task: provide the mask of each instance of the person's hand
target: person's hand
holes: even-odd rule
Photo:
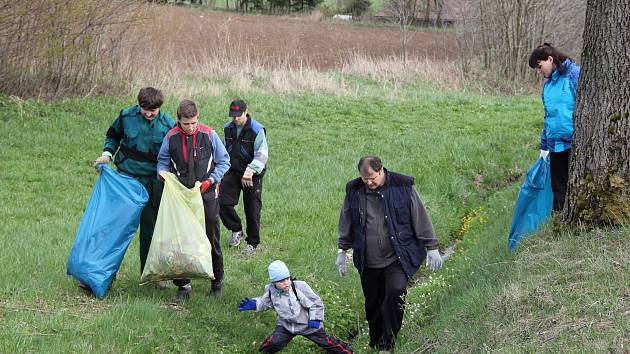
[[[212,185],[212,181],[210,179],[206,179],[201,182],[201,186],[200,189],[201,193],[205,193]]]
[[[549,152],[548,150],[540,150],[540,155],[539,157],[543,159],[545,161],[547,161],[548,156]]]
[[[238,307],[238,310],[241,311],[255,310],[256,308],[256,300],[251,299],[247,298],[243,298],[245,299],[242,299]]]
[[[102,163],[108,163],[112,161],[111,156],[107,155],[102,155],[95,160],[94,159],[92,166],[96,169],[98,170],[98,165],[100,165]]]
[[[339,249],[339,250],[335,264],[338,272],[341,277],[345,276],[347,272],[347,256],[346,251]]]
[[[438,249],[434,249],[436,250],[429,250],[427,254],[427,260],[426,258],[427,267],[433,272],[437,270],[442,267],[442,259]]]
[[[242,177],[241,182],[243,186],[243,187],[247,188],[248,187],[253,187],[253,176],[255,172],[256,171],[249,167],[247,167]]]
[[[321,321],[319,320],[309,320],[308,323],[308,327],[311,328],[320,328],[321,324]]]

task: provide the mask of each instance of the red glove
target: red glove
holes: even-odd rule
[[[200,189],[201,193],[205,193],[212,185],[212,181],[209,179],[207,179],[203,181],[202,180]]]

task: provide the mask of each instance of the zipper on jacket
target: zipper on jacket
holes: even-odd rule
[[[292,306],[291,296],[292,295],[288,294],[288,298],[289,308],[291,312],[292,315],[295,315],[295,313]]]

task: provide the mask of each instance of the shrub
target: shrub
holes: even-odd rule
[[[333,6],[329,3],[322,3],[316,8],[327,18],[332,18],[335,14],[336,11],[335,10]]]
[[[22,96],[59,97],[67,94],[86,93],[98,88],[99,83],[118,75],[122,75],[118,52],[124,49],[122,43],[128,40],[129,29],[137,23],[142,6],[140,2],[132,1],[88,0],[65,1],[61,0],[39,1],[22,1],[0,0],[0,9],[3,14],[0,18],[0,69],[0,90],[8,94]]]

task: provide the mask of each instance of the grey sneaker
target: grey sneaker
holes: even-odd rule
[[[236,232],[232,232],[232,234],[228,244],[230,247],[234,247],[238,246],[243,238],[243,233],[242,231],[238,231]]]
[[[216,298],[222,298],[223,296],[223,287],[221,282],[214,282],[212,283],[211,284],[211,290],[210,295]]]
[[[179,287],[177,291],[175,296],[172,301],[176,303],[180,303],[190,299],[191,295],[191,289],[192,291],[190,284],[189,284],[182,287]]]
[[[246,255],[251,255],[255,253],[257,249],[256,247],[250,244],[247,244],[245,248],[243,248],[242,252]]]

